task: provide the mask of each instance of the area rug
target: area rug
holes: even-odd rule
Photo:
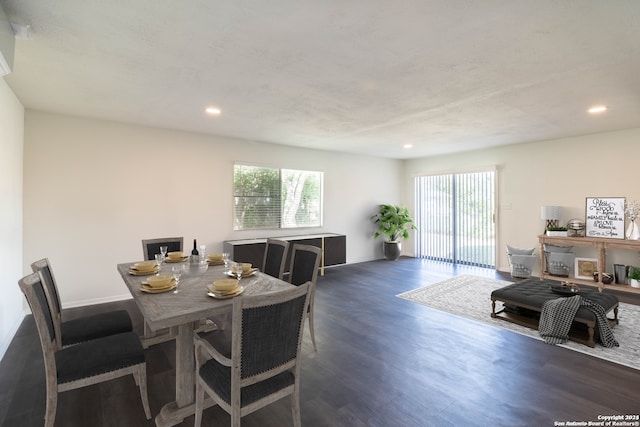
[[[537,339],[542,340],[537,330],[532,329],[499,319],[491,318],[491,301],[490,296],[492,291],[510,284],[511,282],[482,277],[467,275],[462,275],[447,280],[396,295],[398,297],[462,317],[467,318],[497,327],[510,330]],[[619,324],[612,329],[620,346],[615,348],[605,348],[599,343],[593,348],[570,341],[560,346],[567,348],[640,370],[640,306],[619,303]],[[501,303],[496,302],[496,311],[502,308]]]

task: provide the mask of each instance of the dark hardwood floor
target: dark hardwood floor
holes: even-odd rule
[[[307,326],[305,330],[301,384],[301,411],[303,426],[553,426],[555,421],[597,421],[599,415],[636,414],[640,412],[640,371],[614,364],[517,334],[461,318],[397,298],[396,294],[460,274],[471,274],[510,278],[494,271],[403,258],[397,262],[377,261],[330,268],[318,281],[315,312],[318,352],[313,352]],[[44,410],[44,371],[40,346],[31,316],[25,319],[0,365],[0,425],[5,426],[41,426]],[[154,422],[145,419],[137,388],[130,377],[60,394],[56,426],[153,426]],[[153,416],[172,398],[174,391],[174,344],[170,342],[147,349],[149,399]],[[243,418],[243,426],[276,427],[291,425],[289,400],[285,399]],[[64,311],[67,319],[87,313],[124,307],[131,313],[136,331],[142,333],[142,318],[134,303],[130,300]],[[204,412],[203,426],[228,425],[231,418],[215,406]],[[193,426],[192,417],[180,425]]]

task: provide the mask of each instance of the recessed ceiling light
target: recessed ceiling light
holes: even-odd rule
[[[405,149],[408,149],[413,148],[413,145],[411,144],[407,144],[403,145],[404,150]]]
[[[206,113],[213,115],[217,115],[221,114],[221,110],[219,108],[215,107],[207,107],[205,110]]]
[[[607,106],[602,105],[598,105],[598,106],[591,107],[591,108],[587,110],[589,113],[594,114],[601,113],[608,110]]]

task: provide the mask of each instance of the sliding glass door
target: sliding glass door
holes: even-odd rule
[[[495,171],[481,171],[483,172],[457,173],[444,175],[422,176],[415,177],[415,192],[416,220],[418,228],[416,243],[416,256],[434,260],[487,267],[495,267]]]

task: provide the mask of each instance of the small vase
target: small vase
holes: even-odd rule
[[[630,240],[640,240],[640,229],[638,225],[635,220],[631,221],[630,221],[626,231],[626,238]]]

